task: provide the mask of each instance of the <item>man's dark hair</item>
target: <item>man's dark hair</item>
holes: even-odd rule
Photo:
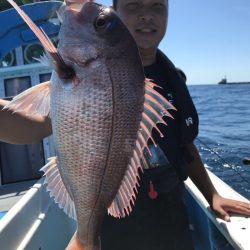
[[[117,5],[118,0],[113,0],[113,7],[116,11]]]

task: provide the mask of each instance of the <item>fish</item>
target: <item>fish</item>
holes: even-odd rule
[[[119,218],[129,216],[135,204],[139,183],[139,170],[148,166],[143,153],[146,149],[151,154],[148,144],[149,139],[157,146],[152,136],[152,130],[156,129],[163,138],[163,134],[157,126],[158,122],[167,125],[163,117],[172,117],[168,109],[176,109],[157,90],[158,85],[145,77],[137,45],[131,34],[113,9],[93,2],[81,0],[81,6],[74,0],[67,1],[60,11],[60,18],[62,22],[58,37],[59,41],[57,48],[52,43],[43,30],[36,26],[24,12],[17,6],[13,0],[7,0],[18,12],[34,32],[45,48],[47,54],[39,60],[51,67],[52,73],[51,80],[28,89],[14,98],[5,108],[18,112],[24,112],[29,116],[36,115],[49,116],[51,120],[56,156],[49,158],[47,163],[43,168],[46,187],[50,194],[67,215],[77,221],[77,230],[66,249],[101,250],[100,233],[103,220],[107,212],[112,216]]]

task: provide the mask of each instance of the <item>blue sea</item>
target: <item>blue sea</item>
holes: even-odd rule
[[[250,157],[250,84],[236,84],[220,85],[189,85],[188,87],[198,112],[200,121],[198,138],[195,142],[198,147],[200,153],[203,161],[211,171],[232,187],[241,194],[250,199],[250,165],[244,165],[241,160],[245,157]]]

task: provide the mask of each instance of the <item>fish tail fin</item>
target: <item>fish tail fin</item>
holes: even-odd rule
[[[98,241],[96,245],[84,245],[84,244],[80,239],[77,233],[77,231],[73,236],[68,245],[66,249],[64,250],[101,250],[101,247],[100,240]]]

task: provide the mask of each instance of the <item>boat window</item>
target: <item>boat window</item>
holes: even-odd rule
[[[5,96],[14,96],[22,92],[28,88],[31,87],[31,80],[30,76],[27,76],[23,77],[13,78],[5,79],[4,82],[5,92]]]
[[[33,43],[35,44],[31,44],[23,46],[23,50],[24,64],[38,63],[40,61],[36,60],[41,57],[44,53],[44,50],[42,45],[38,43]]]
[[[40,81],[40,83],[44,82],[49,81],[51,77],[51,73],[47,73],[45,74],[41,74],[39,75]]]
[[[16,58],[15,51],[13,50],[9,52],[0,62],[0,67],[5,67],[16,66],[17,62],[16,63]]]

